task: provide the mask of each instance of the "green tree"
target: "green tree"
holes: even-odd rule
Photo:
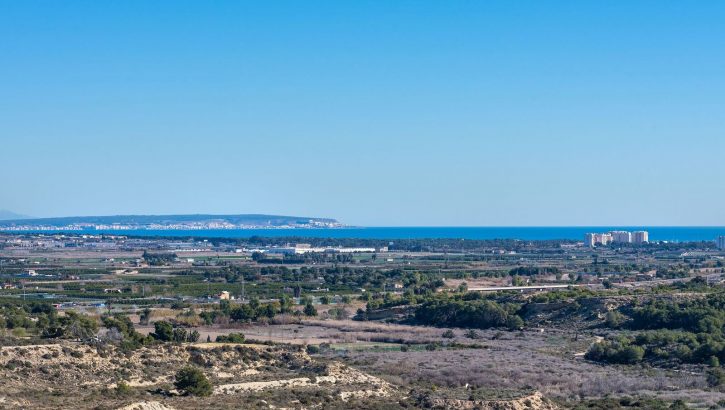
[[[143,310],[139,316],[139,320],[140,324],[147,325],[151,316],[152,311],[148,307]]]
[[[230,314],[230,318],[235,321],[241,321],[241,322],[254,320],[257,316],[257,312],[248,304],[243,304],[236,306],[231,310]]]
[[[173,340],[174,332],[173,326],[169,322],[163,321],[156,321],[154,325],[155,330],[152,336],[158,340],[165,341],[169,341]]]
[[[175,328],[177,329],[173,329],[173,341],[178,343],[182,343],[187,341],[187,332],[185,329],[181,328]]]
[[[307,316],[317,316],[318,313],[316,309],[313,305],[312,303],[307,303],[304,308],[303,313]]]
[[[506,324],[507,328],[512,330],[516,330],[520,329],[524,327],[524,321],[517,315],[510,315],[512,316],[508,316],[506,320]]]
[[[615,329],[617,329],[621,327],[625,320],[625,316],[615,310],[611,310],[606,315],[605,322],[608,327]]]
[[[176,375],[174,384],[177,389],[196,396],[208,396],[212,394],[213,390],[212,384],[202,371],[194,367],[188,366],[178,371]]]
[[[259,308],[260,304],[260,302],[258,298],[256,297],[252,297],[249,302],[249,306],[253,309],[256,310]]]
[[[292,301],[290,297],[288,295],[284,294],[280,299],[279,301],[280,305],[280,313],[284,314],[285,313],[290,313],[292,310]]]

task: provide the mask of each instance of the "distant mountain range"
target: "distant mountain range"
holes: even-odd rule
[[[27,219],[31,219],[32,217],[25,215],[18,214],[7,210],[0,210],[0,221],[8,220]]]
[[[243,229],[266,228],[333,228],[342,226],[336,219],[324,218],[289,216],[254,214],[224,215],[193,214],[191,215],[127,215],[105,216],[88,216],[22,219],[14,218],[7,220],[0,219],[0,228],[8,230],[57,230],[120,229],[182,230],[211,229]]]

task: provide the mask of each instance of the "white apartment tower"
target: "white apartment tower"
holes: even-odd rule
[[[725,250],[725,236],[719,236],[717,239],[717,245],[719,249],[724,250]]]
[[[593,247],[598,244],[607,245],[612,242],[612,235],[608,233],[585,233],[585,239],[584,244],[589,247]]]
[[[612,241],[616,243],[631,243],[632,241],[632,235],[630,232],[626,231],[614,231],[610,232],[612,236]]]
[[[638,244],[648,243],[649,241],[648,236],[648,232],[646,231],[636,231],[632,233],[632,242]]]
[[[649,242],[648,233],[647,231],[637,231],[633,232],[623,231],[612,231],[608,233],[585,233],[584,245],[590,247],[594,247],[597,245],[607,245],[611,243],[632,243],[641,244]]]

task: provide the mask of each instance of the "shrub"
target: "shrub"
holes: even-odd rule
[[[214,388],[211,383],[201,370],[190,366],[186,366],[177,372],[174,385],[179,390],[185,391],[188,394],[199,396],[210,396]]]
[[[154,330],[153,336],[155,339],[163,341],[172,341],[174,334],[174,330],[172,324],[168,322],[164,321],[158,321],[154,323],[155,332]]]
[[[507,317],[506,321],[506,325],[508,329],[513,330],[518,330],[523,328],[524,326],[524,322],[522,318],[516,315],[511,315]]]
[[[625,321],[625,317],[617,311],[613,310],[606,314],[605,322],[608,327],[615,329],[620,328]]]
[[[639,362],[643,359],[645,351],[642,347],[635,345],[631,345],[628,340],[617,340],[593,344],[584,357],[590,360],[612,363],[625,364],[634,364]]]
[[[317,312],[318,313],[316,309],[313,305],[312,303],[307,303],[304,308],[303,313],[307,316],[317,316]]]
[[[122,381],[120,381],[117,385],[116,389],[116,394],[123,396],[128,395],[132,392],[132,390],[130,386],[126,383]]]
[[[216,337],[216,342],[221,343],[244,343],[245,341],[245,336],[241,333],[231,333],[227,335],[220,335]]]
[[[720,368],[712,368],[707,371],[707,382],[709,386],[714,387],[720,386],[725,384],[725,372]]]
[[[465,332],[464,336],[471,339],[479,339],[480,337],[480,336],[476,330],[472,329],[471,329]]]

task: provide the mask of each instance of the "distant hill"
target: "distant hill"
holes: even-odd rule
[[[25,220],[32,219],[32,217],[25,215],[18,214],[7,210],[0,210],[0,221],[9,220]]]
[[[193,214],[189,215],[127,215],[105,216],[87,216],[44,218],[6,220],[0,222],[0,227],[22,227],[34,226],[57,227],[80,226],[91,228],[95,225],[120,225],[127,229],[204,229],[286,227],[335,227],[341,225],[334,219],[328,218],[251,214],[227,215]]]

